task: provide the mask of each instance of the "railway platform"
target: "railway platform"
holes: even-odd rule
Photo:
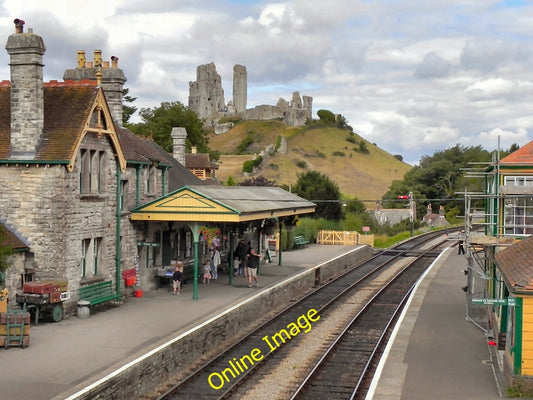
[[[0,399],[5,400],[74,399],[77,390],[118,369],[137,357],[149,351],[166,338],[182,334],[262,290],[278,283],[308,268],[332,259],[348,251],[353,250],[353,246],[325,246],[312,244],[304,248],[283,253],[281,267],[276,262],[261,265],[258,288],[248,288],[244,277],[235,277],[233,286],[228,286],[228,275],[220,275],[218,280],[205,285],[199,284],[198,300],[192,300],[192,284],[186,285],[179,296],[165,290],[145,292],[142,298],[130,298],[118,307],[111,306],[104,310],[95,312],[86,320],[73,316],[58,323],[44,322],[31,327],[30,347],[24,349],[14,348],[0,351]],[[413,299],[392,344],[373,393],[373,399],[420,399],[424,398],[453,399],[493,399],[500,398],[490,362],[485,362],[490,358],[485,335],[465,319],[464,292],[460,289],[464,284],[465,258],[452,250],[444,253],[422,282]],[[124,341],[124,331],[129,332],[128,339]]]
[[[446,249],[420,282],[393,333],[375,376],[367,399],[380,400],[416,400],[437,399],[442,400],[453,399],[484,400],[499,399],[505,394],[495,348],[488,345],[489,339],[482,330],[466,319],[466,304],[465,292],[461,289],[466,283],[464,272],[468,267],[467,260],[464,255],[457,255],[457,247]]]

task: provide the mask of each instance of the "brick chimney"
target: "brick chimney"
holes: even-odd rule
[[[15,18],[15,33],[9,36],[5,47],[10,57],[11,91],[11,146],[10,159],[33,159],[42,136],[44,124],[43,64],[43,56],[46,50],[43,40],[40,36],[35,34],[29,28],[28,33],[23,33],[24,21]]]
[[[177,160],[181,164],[185,167],[185,142],[187,135],[187,130],[183,127],[173,127],[171,132],[171,136],[173,141],[173,158]]]

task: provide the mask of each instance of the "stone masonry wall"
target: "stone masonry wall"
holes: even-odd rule
[[[63,205],[66,168],[62,165],[42,165],[38,167],[31,165],[8,165],[0,166],[0,180],[3,184],[0,194],[0,219],[4,220],[9,225],[16,228],[17,233],[27,240],[31,250],[35,257],[34,262],[35,272],[44,274],[44,278],[55,277],[64,273],[62,260],[65,250],[63,239]],[[18,286],[12,287],[8,286],[10,300],[14,305],[14,297],[21,284],[20,274],[24,272],[17,268],[10,268],[6,273],[7,282]]]

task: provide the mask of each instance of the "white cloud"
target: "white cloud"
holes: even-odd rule
[[[531,30],[533,3],[507,7],[505,2],[466,0],[439,0],[423,3],[418,1],[306,0],[258,1],[209,0],[111,1],[52,0],[44,2],[25,0],[0,0],[0,35],[6,39],[14,30],[12,20],[17,17],[26,20],[26,25],[42,36],[48,49],[45,55],[45,79],[61,79],[64,69],[75,67],[77,49],[85,49],[89,59],[93,49],[102,49],[105,60],[115,54],[128,79],[126,84],[138,107],[154,107],[165,101],[188,102],[188,82],[195,79],[197,65],[214,61],[222,78],[227,101],[231,98],[233,64],[246,65],[248,72],[248,105],[275,104],[280,96],[289,99],[293,90],[313,97],[314,110],[325,108],[344,115],[359,134],[393,154],[399,154],[410,163],[459,143],[475,146],[480,144],[491,150],[496,147],[498,133],[504,143],[515,142],[522,145],[531,140],[529,132],[533,132],[533,115],[530,110],[533,99],[533,34]],[[9,79],[8,55],[0,51],[0,79]]]

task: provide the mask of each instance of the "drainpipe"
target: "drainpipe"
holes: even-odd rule
[[[116,293],[119,297],[121,294],[121,209],[120,205],[121,189],[121,173],[120,166],[117,161],[117,179],[116,202],[116,255],[115,259],[116,265],[115,264],[116,272],[115,270],[116,288]]]
[[[162,194],[164,197],[167,193],[167,184],[166,180],[167,176],[167,171],[168,171],[167,167],[163,167],[162,170]]]

